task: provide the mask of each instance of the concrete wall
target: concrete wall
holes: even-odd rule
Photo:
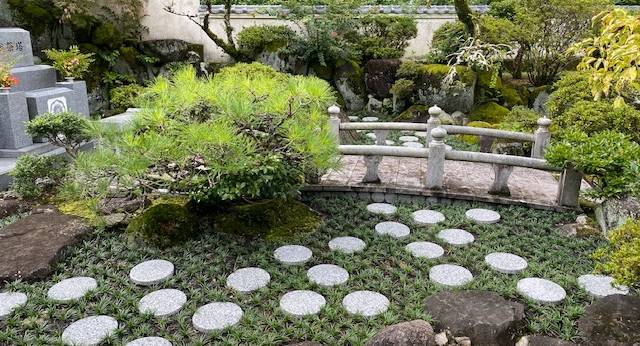
[[[170,39],[180,39],[193,43],[204,44],[205,60],[216,62],[228,61],[228,57],[213,43],[199,27],[188,19],[163,11],[165,6],[172,3],[172,0],[148,0],[146,15],[143,19],[143,23],[148,29],[145,40]],[[417,21],[418,31],[417,37],[409,42],[409,46],[405,52],[405,57],[421,57],[429,51],[432,37],[435,30],[445,23],[456,19],[455,11],[448,7],[440,7],[436,9],[414,14]],[[239,6],[232,15],[232,24],[237,35],[245,26],[266,25],[280,25],[285,24],[295,29],[294,23],[270,15],[255,13]],[[174,2],[176,12],[187,13],[194,15],[199,13],[199,0],[180,0]],[[211,28],[218,36],[225,37],[221,13],[212,14]]]

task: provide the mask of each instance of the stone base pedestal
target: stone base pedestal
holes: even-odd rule
[[[15,149],[31,145],[33,144],[31,137],[26,134],[25,124],[29,119],[26,97],[24,92],[14,92],[16,93],[0,94],[0,148]]]

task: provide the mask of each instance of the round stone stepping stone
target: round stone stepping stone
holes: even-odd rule
[[[611,295],[618,294],[625,295],[629,294],[629,287],[622,285],[614,286],[613,282],[614,280],[611,276],[600,275],[586,274],[588,275],[583,275],[578,278],[578,284],[586,291],[592,296],[598,298],[602,298]]]
[[[88,292],[97,288],[97,283],[95,279],[88,277],[76,277],[72,278],[66,279],[57,283],[48,290],[47,296],[48,298],[57,302],[70,302],[84,297]]]
[[[226,285],[240,292],[246,293],[251,292],[264,287],[270,282],[270,274],[266,271],[260,268],[252,267],[238,269],[227,277]]]
[[[500,214],[494,211],[486,209],[472,209],[465,213],[466,217],[479,224],[491,224],[496,223],[500,221]]]
[[[496,252],[490,254],[485,257],[485,262],[493,269],[499,272],[507,274],[515,274],[520,272],[526,269],[528,265],[527,261],[523,258],[519,256],[513,254],[500,252]]]
[[[192,322],[195,329],[201,332],[206,333],[227,328],[236,324],[241,320],[243,313],[242,309],[236,304],[228,302],[214,302],[198,308],[192,318]]]
[[[289,292],[282,296],[280,300],[280,308],[287,314],[295,316],[305,316],[318,314],[326,303],[325,297],[315,292],[306,290],[298,290]]]
[[[27,303],[27,297],[25,294],[17,292],[2,292],[0,295],[0,321],[6,319],[14,310],[23,305]]]
[[[161,282],[171,277],[174,273],[174,266],[171,262],[164,260],[150,260],[139,264],[132,268],[129,275],[131,280],[138,285],[145,286],[153,285]]]
[[[361,251],[366,247],[366,243],[362,240],[355,237],[346,236],[344,237],[338,237],[331,240],[328,244],[330,250],[335,251],[339,251],[344,253],[349,254]]]
[[[292,265],[302,264],[308,261],[312,256],[312,251],[304,246],[296,245],[288,245],[277,248],[274,252],[274,257],[283,264]]]
[[[366,135],[365,136],[371,139],[376,140],[377,138],[376,134],[371,132],[372,133],[366,133]]]
[[[425,138],[427,137],[428,133],[425,131],[415,131],[414,134],[416,137]]]
[[[380,119],[377,117],[363,117],[362,120],[364,122],[376,122]]]
[[[143,337],[130,342],[125,345],[126,346],[172,346],[171,342],[161,337]]]
[[[139,302],[138,307],[140,313],[151,313],[156,317],[161,317],[170,316],[178,312],[184,305],[187,301],[186,295],[181,291],[174,289],[162,289],[150,293],[144,296]]]
[[[518,281],[516,289],[523,296],[539,303],[546,304],[554,304],[563,300],[566,296],[566,291],[559,285],[549,280],[538,278],[525,278]]]
[[[360,120],[358,116],[348,116],[348,119],[353,122],[356,122]]]
[[[385,140],[385,144],[391,146],[391,145],[395,145],[395,141],[391,140]]]
[[[396,213],[398,208],[393,205],[386,203],[373,203],[368,205],[367,206],[367,210],[372,213],[377,214],[388,215],[392,215]]]
[[[441,213],[437,211],[431,210],[419,210],[412,213],[412,217],[414,222],[418,224],[425,225],[432,225],[436,224],[445,220],[445,216]]]
[[[446,229],[439,232],[436,237],[451,245],[458,246],[464,246],[473,242],[475,238],[472,234],[464,230],[458,229]]]
[[[330,264],[322,264],[314,266],[307,271],[307,276],[311,282],[315,283],[321,286],[328,287],[339,285],[344,283],[348,281],[349,276],[348,272],[343,268],[336,265]]]
[[[438,258],[444,255],[444,249],[440,246],[434,243],[421,241],[423,242],[414,242],[409,244],[404,248],[408,251],[414,256],[420,258],[426,258],[431,259]]]
[[[77,346],[89,346],[98,345],[106,338],[116,331],[118,327],[118,323],[113,317],[102,315],[97,316],[91,316],[72,323],[63,331],[62,340],[67,344]]]
[[[419,138],[415,136],[400,136],[398,139],[403,142],[415,142],[419,141]]]
[[[440,264],[442,265],[437,265],[431,268],[429,272],[429,279],[439,284],[452,287],[465,285],[473,280],[473,276],[471,272],[465,268],[461,266],[450,264]]]
[[[389,301],[387,297],[379,293],[371,291],[357,291],[348,294],[342,299],[342,304],[349,314],[370,317],[383,313],[389,308]]]
[[[424,148],[424,145],[422,143],[416,142],[405,142],[402,144],[404,147],[415,148]]]
[[[375,226],[375,230],[377,234],[382,235],[386,235],[390,236],[394,238],[403,238],[409,236],[410,232],[409,227],[403,224],[393,221],[388,221],[379,223]]]

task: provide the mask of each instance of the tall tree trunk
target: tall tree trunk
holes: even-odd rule
[[[473,19],[472,12],[467,0],[454,0],[455,9],[459,20],[464,24],[467,31],[471,37],[475,37],[475,25]]]

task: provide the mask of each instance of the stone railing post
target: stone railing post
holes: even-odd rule
[[[444,144],[444,140],[447,134],[446,130],[439,127],[432,129],[431,134],[432,140],[429,145],[429,155],[427,165],[426,188],[434,190],[439,190],[443,188],[446,145]]]
[[[386,145],[386,140],[390,131],[388,130],[374,130],[374,132],[376,136],[376,145]]]
[[[427,131],[426,146],[428,147],[430,144],[432,140],[431,131],[436,128],[438,128],[441,124],[440,118],[439,118],[443,110],[436,105],[432,106],[434,107],[429,108],[428,113],[429,111],[429,118],[427,122]]]
[[[341,121],[339,116],[341,111],[337,105],[334,105],[328,108],[329,118],[330,130],[332,137],[336,140],[336,144],[340,145],[340,125]]]
[[[558,203],[560,206],[573,207],[579,207],[579,196],[583,175],[582,173],[575,170],[572,165],[568,164],[565,168],[560,177],[558,192]]]
[[[551,120],[547,117],[543,117],[538,119],[538,123],[539,127],[534,134],[535,140],[531,156],[533,158],[544,158],[545,150],[546,146],[550,143],[551,135],[549,128],[551,124]]]

